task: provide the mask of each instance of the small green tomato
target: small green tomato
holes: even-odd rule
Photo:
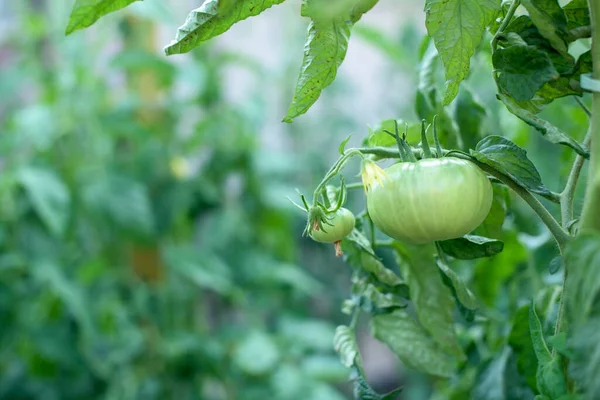
[[[317,242],[328,243],[334,243],[336,247],[336,256],[342,256],[340,244],[342,239],[353,231],[355,224],[355,218],[352,212],[345,208],[341,208],[333,213],[326,216],[326,220],[322,224],[322,228],[313,229],[310,233],[310,237]]]

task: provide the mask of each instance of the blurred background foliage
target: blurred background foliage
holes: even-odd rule
[[[336,156],[338,143],[353,132],[352,146],[396,117],[413,125],[437,112],[443,81],[434,48],[424,39],[421,8],[385,0],[355,28],[348,56],[335,83],[325,91],[314,110],[290,125],[281,124],[299,64],[304,25],[294,17],[298,3],[283,4],[184,57],[166,59],[161,52],[163,32],[169,37],[189,8],[187,3],[168,9],[156,0],[109,17],[90,30],[65,38],[63,32],[71,4],[68,0],[0,2],[0,370],[0,399],[230,399],[331,400],[351,398],[346,372],[331,348],[335,325],[348,322],[339,307],[350,291],[350,269],[333,256],[333,249],[300,237],[305,220],[284,197],[295,197],[295,187],[308,194]],[[527,325],[527,300],[535,293],[547,327],[552,325],[560,273],[549,275],[547,267],[557,252],[545,228],[525,205],[496,187],[497,225],[484,227],[486,235],[504,240],[505,251],[493,258],[457,264],[457,270],[482,303],[475,322],[461,324],[461,339],[473,355],[459,381],[435,381],[405,369],[383,346],[363,335],[360,339],[367,374],[374,387],[382,392],[404,383],[403,399],[476,399],[507,384],[500,378],[519,369],[518,352],[532,348],[522,331]],[[526,148],[549,189],[561,190],[573,153],[550,144],[513,116],[496,100],[487,43],[473,59],[471,75],[441,122],[445,146],[470,148],[483,136],[500,133]],[[541,115],[581,141],[587,123],[585,114],[572,99],[557,99]],[[260,41],[271,24],[285,27],[274,51]],[[362,193],[355,191],[348,206],[357,214],[365,206]],[[255,41],[249,52],[230,46],[237,40]],[[522,398],[532,393],[531,382],[517,382]],[[346,175],[349,182],[359,166],[354,164]],[[385,20],[391,11],[404,17]]]

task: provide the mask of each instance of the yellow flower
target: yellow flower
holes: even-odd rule
[[[370,190],[375,182],[379,183],[383,188],[384,184],[384,180],[388,179],[386,172],[374,162],[368,159],[364,159],[362,164],[361,175],[364,188],[366,193]]]

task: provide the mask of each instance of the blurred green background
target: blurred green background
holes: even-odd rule
[[[350,291],[350,268],[333,255],[333,249],[301,237],[305,219],[285,197],[296,197],[295,187],[309,194],[336,157],[338,144],[352,132],[351,145],[358,145],[371,127],[388,118],[419,121],[414,107],[424,26],[421,5],[384,0],[356,26],[346,60],[337,79],[310,112],[290,125],[280,122],[290,101],[301,58],[306,22],[297,17],[300,2],[289,1],[245,22],[186,56],[166,58],[161,51],[195,3],[148,0],[105,18],[89,30],[63,37],[72,2],[65,0],[4,0],[0,8],[0,399],[147,399],[332,400],[352,398],[346,372],[331,347],[335,325],[348,322],[339,307]],[[561,280],[545,271],[556,251],[545,229],[518,200],[513,201],[502,235],[506,251],[493,259],[460,265],[460,271],[494,315],[498,340],[487,338],[490,348],[500,343],[519,299],[513,292],[524,284],[536,289]],[[472,73],[459,98],[472,105],[472,94],[481,104],[478,120],[457,102],[449,109],[465,139],[500,133],[528,149],[547,186],[556,191],[564,183],[572,153],[550,145],[496,102],[488,50],[484,48],[473,60]],[[368,378],[380,392],[406,383],[403,399],[428,399],[436,383],[403,369],[387,349],[367,336],[360,337]],[[557,101],[543,114],[581,141],[587,121],[581,109],[570,99]],[[348,206],[358,213],[364,202],[358,190]],[[346,180],[357,179],[358,165],[351,165]]]

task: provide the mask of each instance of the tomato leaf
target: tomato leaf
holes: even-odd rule
[[[492,60],[494,68],[497,74],[497,81],[501,89],[515,99],[520,101],[532,99],[537,91],[547,82],[558,79],[559,75],[547,54],[534,46],[516,45],[505,48],[499,48],[494,52]]]
[[[345,367],[349,368],[355,364],[358,354],[359,354],[354,332],[349,326],[341,325],[336,328],[333,341],[334,348],[340,357],[340,361]]]
[[[566,251],[566,263],[569,267],[569,274],[566,282],[569,295],[566,299],[567,310],[565,314],[569,316],[574,324],[582,323],[586,317],[594,312],[594,305],[597,297],[600,293],[600,279],[589,279],[592,277],[600,276],[600,235],[580,234],[576,239],[569,244]]]
[[[355,366],[352,369],[351,378],[353,382],[353,390],[354,398],[358,400],[393,400],[397,398],[398,394],[402,391],[402,387],[396,389],[386,394],[381,395],[374,390],[368,383],[361,370]]]
[[[519,372],[526,380],[530,388],[537,390],[537,381],[536,376],[538,363],[532,343],[530,330],[529,315],[530,304],[525,304],[517,310],[512,320],[512,325],[508,341],[509,345],[513,348],[517,355],[517,367]]]
[[[344,59],[346,54],[352,26],[356,22],[377,3],[377,0],[359,0],[352,7],[348,7],[348,2],[343,2],[347,7],[323,15],[322,6],[328,4],[321,1],[310,0],[302,5],[302,15],[312,18],[308,27],[301,70],[298,78],[293,98],[283,122],[291,123],[293,119],[307,112],[310,107],[317,101],[323,89],[330,85],[335,79],[337,71]]]
[[[552,360],[552,356],[546,344],[543,334],[543,329],[540,321],[537,315],[533,301],[532,300],[529,310],[529,318],[530,332],[533,346],[536,356],[538,360],[539,364],[543,365],[548,363]]]
[[[443,352],[427,333],[409,314],[402,310],[396,310],[391,313],[374,316],[371,321],[371,327],[373,336],[385,344],[408,366],[431,375],[446,377],[451,377],[456,367],[456,362],[448,355]]]
[[[498,136],[488,136],[478,143],[475,150],[470,151],[472,156],[479,161],[492,167],[515,180],[520,185],[535,193],[542,195],[546,195],[550,193],[548,189],[543,185],[539,173],[533,164],[527,157],[527,152],[508,139]]]
[[[565,40],[568,34],[567,25],[567,20],[564,12],[560,6],[558,0],[522,0],[522,4],[527,10],[533,22],[540,32],[552,45],[560,54],[568,54],[567,44]]]
[[[477,379],[477,383],[473,389],[472,400],[504,400],[508,399],[507,393],[507,386],[505,380],[505,372],[511,351],[510,347],[505,346],[501,351],[497,353],[495,357],[481,370]]]
[[[496,183],[492,183],[494,196],[492,202],[492,206],[488,215],[481,225],[474,231],[474,234],[492,238],[500,238],[502,234],[502,229],[510,199],[510,195],[507,187],[502,184]]]
[[[431,335],[434,341],[446,352],[454,356],[459,360],[463,360],[465,357],[456,336],[453,318],[454,300],[449,289],[443,282],[433,257],[434,249],[431,245],[419,246],[412,246],[396,242],[395,246],[398,259],[405,280],[409,287],[410,297],[414,305],[417,316],[421,324]]]
[[[56,236],[62,236],[66,229],[70,213],[71,198],[68,188],[58,175],[51,170],[33,166],[22,168],[18,174],[18,178],[20,183],[24,189],[36,213],[52,234]]]
[[[364,251],[361,255],[361,261],[363,270],[369,273],[376,277],[378,281],[388,286],[392,287],[406,285],[406,283],[397,275],[391,270],[385,267],[383,263],[377,259],[371,254]]]
[[[65,34],[68,35],[77,30],[91,26],[100,18],[105,15],[123,8],[138,0],[76,0],[71,12]]]
[[[217,0],[206,0],[201,6],[191,11],[183,25],[178,28],[175,40],[164,49],[166,55],[182,54],[188,52],[199,45],[203,42],[223,33],[236,23],[252,16],[256,16],[272,6],[282,3],[285,0],[239,0],[230,3],[225,6],[220,6],[221,1]]]
[[[394,132],[395,126],[394,120],[397,124],[401,132],[405,132],[405,121],[400,119],[396,120],[392,119],[388,119],[382,121],[373,128],[368,135],[366,144],[370,147],[376,147],[380,146],[387,147],[396,147],[397,143],[395,139],[383,130]],[[420,124],[412,122],[408,124],[407,138],[406,139],[408,143],[415,145],[419,143],[420,137]]]
[[[588,4],[588,0],[573,0],[564,6],[563,10],[567,19],[567,27],[569,30],[581,27],[590,25],[590,16]]]
[[[509,111],[531,126],[532,126],[542,134],[544,138],[552,143],[568,146],[584,157],[589,158],[589,152],[580,145],[580,144],[558,128],[550,123],[532,114],[532,112],[526,110],[507,96],[499,93],[497,96],[506,106]]]
[[[469,310],[473,310],[477,309],[477,303],[476,298],[461,278],[457,275],[455,271],[442,262],[437,262],[438,267],[443,274],[449,281],[454,292],[455,296],[462,306],[463,306]]]
[[[440,246],[444,252],[454,258],[467,260],[485,257],[490,257],[501,252],[504,245],[502,241],[474,235],[466,235],[463,237],[439,242]]]
[[[453,119],[455,120],[462,137],[464,149],[469,149],[475,147],[476,143],[484,137],[484,130],[486,126],[486,120],[488,116],[486,109],[472,93],[467,86],[463,85],[460,90],[456,99]]]
[[[353,286],[353,293],[359,292],[361,296],[360,306],[365,311],[373,315],[381,313],[386,313],[395,308],[406,308],[408,303],[391,293],[384,293],[380,291],[372,283],[366,283],[366,280],[357,281]]]
[[[426,22],[428,33],[433,39],[445,69],[446,85],[446,93],[443,101],[444,105],[449,104],[457,95],[460,83],[464,80],[468,73],[470,66],[470,59],[481,41],[486,28],[494,19],[500,9],[500,0],[427,0],[425,4]]]

